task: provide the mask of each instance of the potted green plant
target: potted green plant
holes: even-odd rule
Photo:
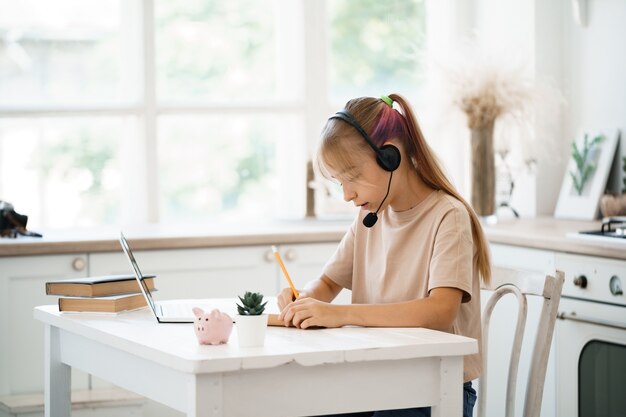
[[[263,295],[258,292],[253,293],[246,291],[243,297],[239,296],[241,304],[237,303],[238,314],[236,318],[236,326],[238,337],[240,347],[254,347],[263,346],[268,319],[268,315],[264,313],[267,302],[263,302]]]

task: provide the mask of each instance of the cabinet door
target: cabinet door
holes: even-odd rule
[[[507,376],[512,342],[514,335],[514,329],[517,318],[517,301],[513,295],[507,294],[499,302],[493,313],[490,325],[489,356],[489,390],[486,416],[501,416],[505,408]],[[533,271],[543,273],[554,273],[555,263],[555,256],[554,252],[543,250],[498,244],[491,244],[492,264],[496,266]],[[540,297],[530,296],[528,300],[528,312],[519,365],[516,393],[515,415],[522,415],[528,375],[536,330],[538,325],[542,302]],[[554,343],[553,339],[544,388],[544,392],[541,415],[548,416],[556,415],[556,393]],[[481,303],[483,307],[493,292],[482,290],[481,295]]]
[[[258,291],[268,296],[274,296],[278,289],[276,265],[267,259],[268,248],[264,246],[246,246],[242,247],[163,250],[147,251],[134,251],[135,258],[143,274],[156,274],[156,284],[155,300],[203,298],[234,297],[248,291]],[[132,273],[131,267],[121,250],[119,253],[95,253],[90,255],[90,270],[93,275]]]
[[[303,288],[310,281],[319,278],[321,275],[323,267],[336,250],[338,242],[325,242],[323,243],[299,244],[288,244],[280,246],[279,250],[289,274],[293,281],[296,288]],[[335,303],[348,304],[351,302],[351,291],[343,289],[334,301]],[[280,280],[280,289],[289,285],[281,273]]]
[[[0,258],[0,395],[8,395],[43,391],[44,377],[44,325],[33,318],[33,310],[35,306],[57,303],[58,297],[45,295],[45,281],[82,277],[88,275],[87,254],[72,254],[66,255],[32,256]],[[72,371],[72,388],[84,390],[87,386],[87,375],[78,371]]]
[[[512,268],[551,274],[555,272],[555,256],[554,252],[545,250],[505,245],[501,244],[490,244],[493,265],[501,267]]]

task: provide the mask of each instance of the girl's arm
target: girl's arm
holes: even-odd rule
[[[398,303],[380,304],[335,305],[322,302],[313,298],[302,297],[292,303],[282,310],[280,317],[286,323],[291,323],[297,327],[306,328],[311,326],[338,327],[348,325],[353,325],[375,327],[424,327],[439,330],[449,330],[456,317],[460,307],[463,293],[459,288],[442,287],[431,290],[427,298]]]

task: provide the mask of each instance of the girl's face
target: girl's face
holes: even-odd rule
[[[376,211],[384,197],[386,193],[390,175],[390,173],[382,169],[376,162],[374,155],[370,157],[359,158],[359,163],[349,167],[336,169],[328,167],[328,170],[334,179],[339,182],[342,187],[345,201],[350,202],[364,210],[371,211]],[[388,205],[389,199],[385,201]]]

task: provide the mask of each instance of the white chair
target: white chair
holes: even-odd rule
[[[490,285],[482,288],[494,291],[484,308],[482,319],[482,352],[484,369],[479,381],[478,416],[485,417],[488,385],[487,377],[489,328],[491,315],[497,302],[506,294],[511,293],[517,297],[518,305],[518,317],[511,352],[507,383],[505,417],[513,417],[515,409],[516,384],[523,337],[526,324],[527,310],[527,302],[526,295],[535,295],[543,297],[543,302],[531,358],[527,383],[523,417],[536,417],[540,416],[544,384],[550,350],[564,278],[564,273],[558,270],[554,276],[524,271],[494,267],[492,271],[492,279]]]

